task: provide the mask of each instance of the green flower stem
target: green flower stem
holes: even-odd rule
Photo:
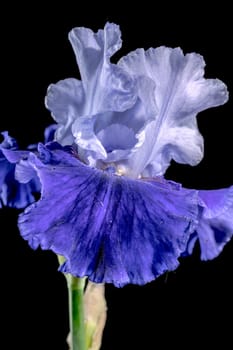
[[[70,275],[67,275],[68,286],[69,294],[69,309],[70,331],[70,338],[71,350],[87,350],[86,343],[85,325],[84,312],[84,296],[85,278],[76,278]]]

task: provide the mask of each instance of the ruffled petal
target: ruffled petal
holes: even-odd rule
[[[221,252],[226,244],[233,236],[233,185],[232,187],[225,189],[206,191],[199,191],[201,211],[201,217],[195,233],[192,239],[188,242],[188,246],[187,250],[189,254],[191,254],[196,240],[199,240],[201,251],[201,260],[209,260],[218,256]]]
[[[119,26],[111,23],[107,23],[104,28],[96,33],[86,28],[74,28],[69,34],[69,38],[75,53],[81,76],[85,92],[85,108],[82,115],[90,116],[94,114],[101,113],[108,111],[123,111],[130,108],[136,102],[136,96],[135,85],[132,78],[120,67],[110,63],[110,58],[121,46],[120,31]]]
[[[71,130],[71,126],[75,119],[83,113],[85,98],[83,89],[82,82],[76,79],[71,78],[60,81],[56,84],[52,84],[48,87],[47,94],[45,100],[45,104],[47,108],[51,111],[51,115],[58,124],[58,127],[56,131],[56,139],[64,145],[71,144],[75,141],[74,140]]]
[[[139,49],[122,58],[118,64],[129,73],[136,76],[145,76],[154,81],[156,87],[154,96],[158,110],[158,114],[154,115],[154,120],[148,128],[145,145],[135,153],[134,159],[130,161],[129,168],[133,169],[137,167],[137,172],[147,175],[154,176],[164,174],[172,159],[180,163],[187,163],[191,165],[196,165],[202,159],[203,153],[203,141],[197,127],[196,118],[196,114],[205,109],[223,104],[227,101],[228,95],[226,87],[220,80],[203,78],[205,64],[203,58],[197,54],[190,54],[184,55],[180,48],[173,49],[164,47],[160,47],[156,49],[150,49],[146,51]]]
[[[104,28],[104,30],[99,30],[95,34],[91,29],[82,27],[74,28],[69,34],[69,39],[71,43],[76,56],[77,63],[79,67],[82,80],[85,86],[88,86],[90,81],[92,81],[96,74],[102,67],[105,61],[110,58],[113,54],[121,48],[122,41],[121,40],[121,33],[118,25],[111,23],[107,23]]]
[[[66,262],[60,269],[79,277],[87,276],[95,282],[112,282],[118,287],[128,283],[143,284],[152,280],[167,270],[174,270],[178,265],[178,258],[186,246],[190,233],[194,230],[197,216],[197,192],[183,189],[180,185],[161,180],[140,181],[118,176],[89,167],[78,161],[74,156],[59,149],[53,150],[41,146],[40,150],[46,160],[46,164],[34,155],[30,155],[30,162],[38,172],[42,185],[42,197],[38,202],[31,205],[19,218],[19,226],[21,234],[35,250],[39,245],[44,249],[50,249],[66,258]]]
[[[90,143],[86,141],[87,135],[92,133],[93,116],[99,115],[104,113],[107,122],[111,114],[115,112],[123,112],[131,108],[137,102],[137,89],[133,78],[119,66],[110,63],[111,56],[120,48],[121,44],[120,31],[118,25],[107,23],[104,28],[96,33],[89,29],[85,28],[74,28],[69,34],[69,38],[75,53],[82,79],[82,82],[75,79],[66,79],[50,86],[45,100],[46,106],[52,113],[53,118],[59,123],[56,133],[56,140],[63,145],[71,145],[75,142],[79,147],[83,148],[83,144],[85,144],[83,161],[87,161],[89,153],[93,151],[90,147]],[[100,151],[95,154],[96,159],[102,159],[104,152],[98,144],[98,140],[95,137],[96,146],[93,147]],[[79,120],[80,117],[91,120]],[[87,127],[91,127],[89,131]]]

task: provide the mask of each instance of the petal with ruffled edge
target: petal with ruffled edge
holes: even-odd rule
[[[69,39],[74,50],[82,79],[82,82],[75,79],[66,79],[50,86],[45,100],[46,106],[52,113],[53,118],[60,124],[56,133],[56,140],[63,145],[71,145],[74,141],[80,146],[83,137],[86,147],[99,141],[94,137],[91,143],[85,141],[87,127],[83,124],[84,130],[80,129],[78,118],[82,116],[86,118],[90,118],[94,115],[111,111],[124,111],[130,108],[135,104],[137,97],[134,80],[120,67],[110,63],[110,58],[121,46],[121,42],[119,26],[107,22],[104,28],[96,33],[86,27],[74,28],[69,34]],[[91,122],[87,120],[88,126],[91,126]]]
[[[201,211],[201,217],[196,230],[189,241],[187,247],[187,253],[191,255],[196,241],[199,240],[201,251],[201,260],[209,260],[218,256],[223,249],[226,243],[230,240],[233,235],[233,185],[232,187],[224,189],[205,191],[199,191]]]
[[[69,35],[69,39],[74,50],[82,79],[82,81],[86,96],[86,102],[84,115],[88,115],[100,113],[104,111],[123,111],[129,108],[134,104],[136,99],[135,92],[134,83],[131,77],[120,67],[110,63],[110,59],[113,54],[120,49],[122,43],[121,38],[121,33],[118,25],[111,23],[106,23],[105,27],[96,33],[89,29],[81,27],[72,29]]]
[[[185,55],[180,48],[173,49],[164,47],[160,47],[156,49],[150,49],[146,51],[139,49],[122,58],[119,62],[119,65],[132,75],[139,76],[146,76],[153,80],[156,86],[154,98],[159,111],[150,125],[147,126],[145,142],[135,155],[129,162],[128,167],[138,174],[142,173],[145,176],[155,176],[164,174],[172,159],[180,163],[187,163],[191,165],[195,165],[199,163],[203,156],[203,140],[197,128],[196,114],[205,109],[223,104],[227,101],[228,97],[226,86],[219,79],[203,79],[205,62],[200,55],[194,53]]]
[[[19,226],[21,234],[35,250],[39,245],[44,249],[50,249],[66,258],[66,263],[60,268],[64,272],[68,272],[76,276],[87,276],[95,282],[112,282],[118,287],[128,283],[143,284],[152,280],[167,270],[174,270],[178,265],[178,258],[186,246],[190,234],[195,228],[197,213],[197,192],[183,189],[180,185],[160,180],[140,181],[118,176],[89,167],[78,161],[74,156],[59,149],[53,150],[40,146],[41,157],[46,160],[46,164],[34,155],[30,155],[30,161],[37,171],[42,184],[42,196],[40,200],[28,207],[19,219]]]
[[[47,93],[45,100],[45,104],[47,108],[51,111],[51,115],[58,124],[58,127],[56,131],[56,139],[64,145],[68,145],[74,143],[74,138],[72,134],[71,129],[72,124],[77,117],[83,114],[85,99],[83,87],[82,82],[73,78],[69,78],[64,80],[60,81],[55,84],[51,84],[48,88]]]

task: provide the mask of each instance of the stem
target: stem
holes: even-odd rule
[[[85,325],[84,320],[84,300],[83,298],[85,282],[85,278],[76,278],[70,275],[66,277],[68,281],[69,299],[69,312],[70,330],[70,334],[71,350],[87,350],[86,345]]]

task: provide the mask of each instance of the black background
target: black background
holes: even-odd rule
[[[233,91],[232,61],[232,21],[229,17],[230,10],[222,3],[217,7],[213,6],[206,11],[198,4],[190,3],[185,7],[176,5],[172,9],[168,3],[162,8],[155,3],[153,7],[144,3],[131,5],[131,10],[126,13],[123,5],[111,3],[111,9],[94,7],[91,3],[66,2],[66,5],[55,4],[49,9],[48,4],[11,6],[1,11],[1,106],[0,129],[9,131],[12,136],[16,137],[22,147],[42,140],[44,128],[53,121],[44,106],[44,97],[49,84],[68,77],[79,77],[73,52],[67,38],[68,31],[77,26],[86,26],[96,30],[103,27],[106,21],[112,21],[121,25],[123,40],[123,49],[114,57],[115,62],[121,56],[138,47],[148,48],[163,45],[174,47],[181,46],[184,52],[197,52],[203,55],[207,64],[206,77],[221,79],[227,84],[231,95]],[[233,241],[225,247],[219,258],[210,262],[200,262],[198,246],[192,257],[183,259],[178,270],[162,276],[157,280],[143,287],[129,286],[119,289],[110,285],[105,289],[108,303],[108,320],[104,335],[102,350],[129,349],[161,349],[173,346],[188,349],[192,347],[209,349],[213,344],[222,349],[232,348],[233,287]],[[4,209],[0,212],[1,232],[1,317],[4,324],[0,341],[7,344],[6,349],[15,348],[14,341],[19,349],[35,349],[66,350],[65,340],[68,330],[68,321],[66,287],[63,276],[56,271],[58,264],[52,252],[32,251],[21,238],[16,228],[17,211]],[[232,159],[232,116],[233,97],[226,105],[200,113],[198,117],[199,128],[205,139],[205,157],[201,164],[194,168],[187,166],[172,164],[165,176],[190,188],[210,189],[230,186],[233,182]]]

